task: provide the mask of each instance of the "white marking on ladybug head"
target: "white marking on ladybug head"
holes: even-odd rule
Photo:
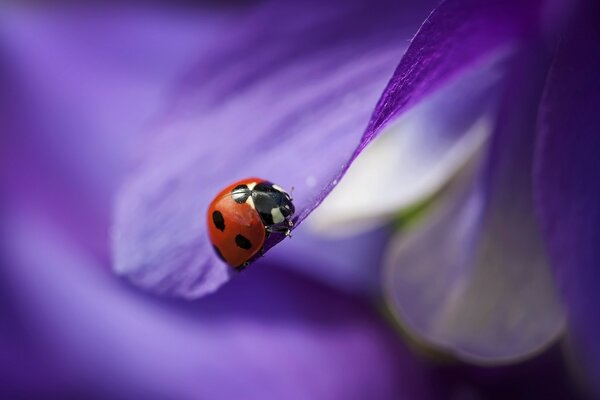
[[[250,183],[246,184],[246,185],[248,188],[248,189],[252,191],[257,184],[256,182],[254,182]]]
[[[252,196],[248,196],[247,201],[246,199],[246,204],[251,205],[249,206],[253,209],[256,209]]]
[[[284,221],[286,219],[285,218],[280,209],[278,208],[280,207],[275,207],[271,209],[271,213],[274,224],[278,224]]]
[[[284,193],[287,193],[283,188],[275,184],[272,184],[272,187],[277,190]]]

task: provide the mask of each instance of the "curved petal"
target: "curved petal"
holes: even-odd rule
[[[506,66],[509,53],[498,52],[444,86],[384,129],[378,137],[355,159],[344,178],[307,220],[307,224],[315,231],[324,236],[347,236],[388,223],[403,209],[413,207],[434,194],[471,158],[481,149],[492,128],[488,114],[497,106],[500,90],[501,78],[506,72]]]
[[[6,272],[25,325],[32,332],[38,356],[60,372],[54,394],[64,397],[64,390],[100,398],[163,398],[194,399],[203,398],[360,399],[372,396],[379,399],[428,398],[431,389],[425,385],[428,372],[402,348],[384,322],[362,302],[273,268],[262,268],[254,274],[247,274],[226,289],[197,303],[158,300],[125,286],[97,265],[96,261],[64,238],[62,232],[38,217],[31,209],[11,208],[11,217],[5,220],[10,233],[6,238],[11,250]]]
[[[385,286],[390,305],[410,331],[417,333],[430,342],[466,360],[484,363],[504,362],[529,356],[548,346],[563,332],[564,315],[551,278],[547,256],[533,211],[532,186],[532,166],[536,111],[548,63],[537,47],[529,46],[516,61],[515,70],[507,79],[509,85],[485,163],[475,161],[466,175],[439,203],[423,225],[405,233],[400,232],[391,246],[386,263]]]
[[[516,36],[527,35],[536,32],[540,10],[540,1],[521,2],[517,0],[481,2],[473,0],[444,1],[425,22],[398,66],[391,81],[379,102],[367,132],[364,136],[357,153],[378,133],[377,129],[445,81],[491,50],[504,45]]]
[[[600,29],[600,10],[594,2],[589,3],[595,5],[576,21],[560,45],[550,74],[540,110],[540,138],[537,150],[537,168],[536,172],[537,200],[557,279],[565,296],[571,330],[584,365],[589,368],[580,368],[589,374],[591,384],[595,386],[596,393],[600,395],[600,384],[597,378],[600,371],[600,320],[597,309],[600,299],[598,288],[600,281],[600,156],[600,136],[597,131],[600,124],[600,80],[597,73],[600,68]]]
[[[402,60],[369,122],[369,115],[401,50],[404,26],[410,26],[410,13],[398,2],[359,5],[323,3],[317,6],[266,4],[244,21],[209,53],[209,60],[203,61],[190,73],[176,94],[177,99],[157,130],[157,136],[143,147],[138,170],[130,176],[119,196],[114,219],[114,271],[126,276],[137,285],[154,291],[193,298],[213,291],[229,279],[230,269],[218,260],[205,236],[204,213],[212,196],[223,186],[246,176],[262,176],[288,188],[293,187],[299,223],[313,210],[337,183],[352,160],[379,131],[384,124],[464,69],[508,44],[536,22],[537,2],[508,1],[486,2],[464,0],[445,2],[429,17]],[[294,15],[294,24],[286,18]],[[363,127],[369,126],[361,139]]]
[[[500,78],[505,72],[506,54],[499,53],[494,60],[488,60],[437,91],[389,126],[357,157],[340,183],[294,234],[293,240],[287,241],[271,250],[268,260],[276,260],[281,265],[314,277],[342,289],[365,294],[374,294],[380,289],[381,261],[392,232],[391,221],[404,211],[419,208],[419,204],[437,193],[465,163],[481,150],[491,131],[490,110],[497,106]],[[319,259],[327,261],[328,269],[322,269]]]

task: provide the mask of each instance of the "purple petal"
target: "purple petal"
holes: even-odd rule
[[[597,131],[600,124],[600,49],[597,45],[600,41],[600,10],[595,2],[593,7],[570,30],[561,43],[548,79],[546,90],[540,110],[540,139],[537,151],[537,199],[557,278],[565,296],[569,319],[574,341],[586,369],[598,395],[600,391],[599,375],[600,371],[600,319],[598,315],[600,275],[600,136]]]
[[[463,0],[461,1],[446,1],[440,5],[424,23],[396,70],[391,81],[379,102],[368,129],[364,136],[357,153],[377,134],[378,128],[436,88],[450,77],[456,74],[492,50],[505,45],[518,36],[528,35],[534,31],[540,10],[540,1],[523,2],[518,0],[481,2],[477,0]]]
[[[505,72],[506,54],[498,54],[499,59],[488,60],[443,87],[386,128],[356,159],[341,182],[295,233],[293,239],[282,243],[270,252],[268,259],[343,289],[371,294],[380,289],[381,261],[391,233],[390,222],[406,209],[413,208],[432,196],[476,154],[480,152],[492,129],[490,110],[497,106],[500,78]],[[325,260],[330,267],[323,269],[319,259]]]
[[[13,290],[11,294],[20,313],[25,331],[36,333],[30,337],[41,367],[49,363],[56,372],[54,393],[64,399],[69,390],[99,398],[169,398],[186,399],[209,398],[280,399],[427,398],[431,390],[424,385],[429,374],[399,343],[383,321],[374,315],[368,306],[354,298],[338,294],[326,288],[275,269],[262,268],[254,274],[246,274],[234,284],[197,304],[178,301],[161,301],[132,290],[109,275],[94,259],[64,238],[63,233],[36,215],[34,210],[14,206],[4,224],[10,234],[5,237],[11,250],[4,273]]]
[[[216,258],[205,234],[204,213],[212,197],[225,185],[246,176],[261,176],[288,188],[293,187],[299,222],[308,215],[337,183],[353,159],[379,131],[384,124],[461,71],[510,43],[529,26],[535,25],[537,2],[484,2],[463,0],[443,3],[424,24],[390,82],[370,122],[369,116],[408,35],[401,27],[412,27],[410,10],[395,2],[354,6],[337,4],[301,5],[264,5],[235,28],[208,52],[175,93],[177,100],[156,130],[158,134],[144,146],[139,169],[126,183],[118,199],[114,222],[114,248],[115,270],[145,289],[192,298],[214,291],[229,278],[230,269]]]
[[[532,163],[536,112],[547,69],[548,62],[537,46],[527,46],[515,61],[515,70],[506,78],[509,84],[484,164],[476,160],[444,198],[440,199],[423,225],[396,237],[387,258],[385,283],[391,306],[408,329],[441,348],[467,360],[486,363],[504,362],[530,356],[547,347],[562,333],[564,325],[563,311],[554,287],[546,252],[533,210],[532,187]]]
[[[404,209],[415,206],[430,197],[448,182],[464,164],[478,152],[491,131],[490,112],[497,107],[502,80],[510,53],[500,52],[449,82],[385,128],[375,140],[356,158],[341,182],[307,220],[307,224],[324,236],[348,236],[360,231],[387,224]]]

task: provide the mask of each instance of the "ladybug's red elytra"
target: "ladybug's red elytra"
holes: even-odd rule
[[[280,187],[268,181],[258,178],[247,178],[234,183],[219,192],[209,206],[207,216],[208,232],[210,240],[216,253],[221,259],[234,268],[244,268],[252,258],[263,249],[266,238],[272,233],[277,233],[289,236],[290,230],[293,226],[292,218],[295,211],[290,195]]]

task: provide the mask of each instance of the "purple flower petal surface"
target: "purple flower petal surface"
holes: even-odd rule
[[[564,314],[551,276],[548,257],[534,213],[532,180],[533,150],[537,107],[549,62],[536,46],[528,46],[515,61],[515,70],[508,77],[508,88],[504,94],[505,98],[499,112],[497,126],[484,161],[475,160],[470,172],[443,198],[423,225],[405,233],[400,233],[390,247],[384,279],[390,304],[408,330],[462,359],[484,363],[508,362],[532,355],[547,347],[563,332]]]
[[[31,210],[19,206],[11,208],[11,218],[4,219],[9,235],[5,237],[11,251],[4,272],[12,287],[10,294],[23,316],[22,323],[40,359],[40,366],[51,365],[60,380],[56,394],[58,398],[70,397],[58,390],[70,390],[85,398],[175,398],[179,399],[230,398],[261,399],[269,398],[298,399],[429,398],[431,391],[426,385],[428,372],[402,348],[383,320],[374,315],[368,306],[354,298],[342,295],[274,268],[262,268],[254,274],[247,274],[226,289],[200,303],[157,300],[118,282],[91,257],[64,237],[62,232]],[[42,387],[29,389],[49,396],[48,388],[41,379]]]
[[[385,128],[373,142],[356,158],[343,179],[309,218],[306,223],[324,236],[349,236],[361,231],[386,224],[404,209],[418,204],[434,194],[479,150],[491,132],[490,114],[497,106],[502,80],[511,51],[499,52],[449,82]]]
[[[249,176],[261,176],[289,189],[293,187],[299,223],[317,206],[337,183],[351,162],[387,122],[469,66],[512,42],[536,23],[538,2],[507,1],[487,2],[464,0],[445,2],[429,17],[402,60],[369,122],[369,116],[408,36],[400,27],[411,26],[410,8],[396,2],[358,5],[321,3],[310,5],[266,4],[217,42],[214,49],[207,52],[174,93],[176,100],[151,139],[143,146],[138,169],[125,184],[118,199],[114,222],[114,270],[141,287],[158,292],[193,298],[213,291],[229,279],[231,269],[219,261],[205,235],[204,213],[215,192],[235,180]]]
[[[572,335],[582,362],[582,370],[589,374],[589,381],[596,391],[596,395],[600,395],[600,341],[600,318],[598,313],[600,276],[600,138],[598,131],[600,124],[600,79],[598,73],[600,69],[600,10],[596,2],[589,2],[590,7],[570,30],[561,43],[548,79],[546,90],[540,109],[539,127],[540,131],[536,176],[537,182],[537,199],[557,279],[564,294]]]

